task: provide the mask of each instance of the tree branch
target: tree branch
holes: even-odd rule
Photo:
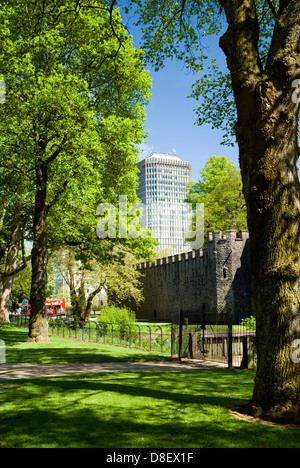
[[[58,190],[53,198],[52,202],[47,206],[47,213],[49,213],[49,212],[54,205],[58,202],[61,195],[65,192],[68,185],[70,181],[71,180],[66,180],[63,185],[61,189]]]
[[[278,13],[276,11],[275,7],[272,2],[271,0],[266,0],[267,3],[275,19],[278,19]]]
[[[228,65],[231,75],[233,88],[236,93],[243,89],[253,90],[258,82],[261,78],[263,70],[260,60],[258,49],[259,31],[259,27],[254,0],[220,0],[220,4],[224,8],[228,24],[228,29],[224,35],[220,38],[220,46],[226,55]]]
[[[279,9],[278,20],[275,26],[272,42],[270,48],[269,55],[266,67],[266,71],[274,75],[278,75],[278,79],[283,79],[284,76],[290,88],[290,79],[294,79],[300,62],[300,1],[281,0]]]
[[[182,2],[180,14],[180,26],[182,29],[183,21],[183,16],[186,4],[186,0],[182,0]]]
[[[110,19],[110,24],[112,31],[113,35],[115,36],[119,43],[119,46],[117,51],[115,55],[115,57],[118,55],[119,51],[123,45],[122,41],[121,40],[115,30],[113,23],[113,11],[115,6],[117,2],[117,0],[112,0],[109,11]]]
[[[27,267],[27,263],[31,258],[31,254],[27,256],[26,255],[25,248],[24,235],[24,231],[22,228],[21,240],[22,244],[22,261],[21,265],[17,266],[14,270],[9,270],[11,271],[1,273],[1,277],[3,278],[17,275],[17,274],[23,270]]]
[[[45,162],[46,166],[47,165],[54,161],[58,156],[62,150],[64,145],[65,144],[67,140],[67,136],[64,136],[64,137],[61,143],[58,147],[52,154],[52,155],[47,158]]]

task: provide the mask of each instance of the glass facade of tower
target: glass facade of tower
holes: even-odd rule
[[[137,196],[146,206],[148,227],[152,232],[153,237],[157,239],[160,244],[157,248],[164,249],[171,254],[181,253],[189,249],[188,245],[184,240],[184,233],[187,229],[189,225],[189,214],[184,200],[187,195],[186,187],[191,178],[191,164],[174,155],[155,153],[142,160],[137,164],[140,171],[139,176],[139,187],[137,192]]]

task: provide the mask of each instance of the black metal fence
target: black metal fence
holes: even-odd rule
[[[85,341],[133,348],[172,355],[178,354],[178,345],[176,347],[176,336],[178,341],[178,325],[174,324],[148,324],[144,323],[124,324],[120,324],[101,322],[97,319],[84,323],[77,322],[67,317],[58,316],[56,317],[49,317],[49,335],[54,336]],[[20,326],[27,327],[29,322],[29,315],[17,315],[15,314],[10,316],[10,320]]]
[[[185,313],[179,313],[179,357],[188,357],[191,359],[201,359],[223,363],[227,363],[229,367],[249,368],[255,366],[256,362],[256,349],[255,345],[256,327],[255,319],[252,317],[247,318],[238,322],[232,323],[228,314],[218,315],[208,315],[194,314],[195,318],[196,324],[192,324],[193,320],[193,315],[189,313],[189,318],[185,317]]]
[[[188,318],[180,311],[177,323],[163,323],[159,324],[139,322],[132,324],[117,324],[101,322],[97,319],[92,319],[85,324],[77,323],[68,317],[49,317],[49,335],[83,341],[127,347],[172,355],[173,357],[205,360],[227,364],[230,367],[250,368],[254,366],[256,362],[255,335],[255,319],[251,318],[232,324],[227,316],[206,316],[194,313],[196,323],[193,323],[193,318],[190,313]],[[29,316],[12,314],[9,319],[19,326],[27,327],[29,322]]]

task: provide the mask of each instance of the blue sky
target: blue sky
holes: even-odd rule
[[[219,156],[224,155],[238,166],[238,148],[221,145],[223,130],[214,130],[208,125],[199,126],[195,124],[197,118],[195,109],[199,105],[195,99],[187,97],[192,89],[192,84],[196,81],[197,76],[187,72],[181,62],[169,60],[163,69],[156,72],[149,65],[149,69],[153,84],[151,101],[147,108],[147,122],[146,127],[149,133],[143,154],[147,155],[150,151],[166,153],[171,153],[173,149],[180,158],[192,163],[192,179],[196,181],[199,177],[199,172],[211,155]],[[225,57],[218,44],[218,38],[211,39],[207,51],[209,56],[218,58],[218,63],[226,66]],[[138,48],[141,35],[139,29],[129,24],[129,32],[133,35],[134,45]]]
[[[171,153],[174,148],[181,159],[190,161],[192,165],[192,180],[198,180],[199,172],[211,155],[225,155],[238,166],[238,148],[221,145],[223,131],[213,130],[209,125],[195,126],[196,114],[194,110],[197,106],[197,102],[193,99],[187,97],[196,78],[182,70],[182,64],[175,62],[168,62],[167,67],[159,72],[149,71],[153,80],[152,99],[147,109],[147,128],[149,135],[144,153],[145,155],[151,149],[155,152]]]

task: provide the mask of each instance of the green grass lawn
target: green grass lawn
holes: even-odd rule
[[[28,330],[17,327],[11,323],[0,328],[0,339],[5,341],[6,347],[6,362],[31,363],[90,363],[120,361],[126,362],[131,361],[144,361],[169,360],[169,356],[159,353],[102,344],[84,342],[62,338],[50,337],[50,343],[41,344],[33,343],[26,343],[26,338],[28,335]]]
[[[275,447],[300,448],[300,429],[272,427],[236,419],[229,413],[228,408],[234,401],[250,399],[252,393],[254,372],[250,370],[245,371],[224,369],[203,369],[196,371],[143,372],[90,374],[14,381],[4,381],[0,383],[0,448],[197,448],[207,447],[216,448],[230,447],[237,448]],[[36,345],[24,342],[27,332],[10,326],[0,330],[0,339],[6,339],[8,362],[18,362],[23,355],[25,362],[87,362],[92,359],[103,360],[127,360],[131,357],[153,360],[152,354],[116,348],[112,351],[102,351],[107,347],[103,346],[60,339],[55,339],[48,345]]]
[[[196,371],[146,372],[80,375],[63,377],[7,382],[3,382],[0,388],[0,447],[25,448],[147,448],[248,447],[300,447],[300,430],[265,426],[236,419],[228,411],[228,405],[238,399],[248,399],[251,395],[254,374],[250,371],[238,371],[222,369]]]

